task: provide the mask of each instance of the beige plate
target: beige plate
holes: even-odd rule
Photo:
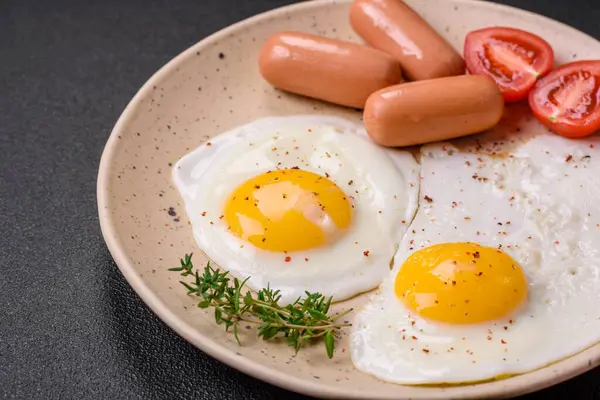
[[[215,325],[212,315],[196,308],[194,299],[187,296],[178,281],[178,274],[166,271],[186,252],[195,252],[194,260],[199,267],[206,259],[197,248],[180,198],[171,180],[171,165],[186,153],[214,135],[260,117],[280,115],[313,113],[341,115],[359,121],[360,113],[272,90],[260,77],[257,70],[257,54],[262,43],[271,34],[284,29],[297,30],[351,40],[358,40],[349,25],[347,13],[350,1],[323,0],[302,3],[272,11],[238,23],[200,42],[172,60],[147,82],[126,108],[111,134],[102,157],[98,181],[98,204],[102,232],[112,255],[127,280],[152,310],[179,334],[205,352],[231,366],[255,377],[289,389],[318,397],[404,399],[507,397],[544,388],[595,367],[600,361],[600,345],[551,366],[523,375],[495,382],[457,387],[438,388],[398,386],[382,382],[353,368],[347,348],[347,339],[343,337],[332,360],[327,360],[321,345],[303,350],[294,358],[292,350],[284,344],[257,340],[255,331],[242,329],[243,346],[238,346],[231,336]],[[600,43],[580,32],[552,20],[520,10],[490,3],[467,0],[414,0],[409,3],[460,50],[467,31],[492,25],[514,26],[537,33],[548,40],[555,49],[558,63],[579,59],[600,58]],[[520,124],[527,129],[540,129],[528,116],[507,125]],[[359,306],[367,300],[364,295],[340,306]],[[168,213],[170,207],[174,208],[178,219]]]

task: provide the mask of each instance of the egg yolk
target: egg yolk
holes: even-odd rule
[[[334,240],[351,224],[351,205],[344,192],[332,181],[320,175],[298,169],[283,169],[266,172],[250,179],[236,188],[226,201],[224,212],[225,220],[233,234],[259,248],[272,251],[285,252],[303,250],[317,247]]]
[[[407,306],[423,318],[446,323],[461,324],[477,323],[496,319],[505,316],[518,307],[527,296],[527,285],[525,276],[520,266],[507,254],[495,248],[481,246],[474,243],[446,243],[431,246],[413,253],[400,268],[395,281],[395,293]]]

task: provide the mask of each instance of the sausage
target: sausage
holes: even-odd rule
[[[400,64],[390,56],[378,50],[361,45],[303,33],[291,32],[281,32],[270,37],[264,45],[259,56],[259,70],[264,79],[272,85],[283,90],[345,106],[362,109],[369,95],[378,90],[402,82]]]
[[[401,0],[355,0],[350,10],[350,22],[354,30],[370,45],[386,52],[398,60],[406,77],[414,81],[438,78],[465,74],[465,63],[460,54],[425,21],[413,10]]]
[[[495,126],[502,116],[504,108],[504,97],[492,78],[486,76],[464,75],[456,77],[448,77],[431,80],[406,83],[386,88],[372,94],[367,101],[363,116],[365,127],[370,137],[378,144],[391,147],[407,146],[450,139],[480,132]]]

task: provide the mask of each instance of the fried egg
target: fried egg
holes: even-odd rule
[[[202,251],[222,268],[243,279],[248,278],[249,287],[260,289],[267,286],[280,291],[282,304],[292,301],[309,291],[331,296],[338,301],[377,287],[389,272],[392,259],[411,219],[416,211],[418,184],[418,165],[411,153],[380,148],[369,140],[362,126],[340,118],[323,116],[294,116],[265,118],[219,135],[182,158],[173,168],[174,181],[183,198],[196,242]]]
[[[600,341],[600,212],[597,205],[600,200],[600,155],[596,139],[575,141],[549,134],[539,136],[508,152],[457,148],[446,142],[423,146],[421,154],[421,185],[419,209],[395,257],[395,266],[371,301],[355,317],[351,335],[351,358],[356,367],[383,380],[403,384],[464,383],[492,379],[530,371],[572,355]]]

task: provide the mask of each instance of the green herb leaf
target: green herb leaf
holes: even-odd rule
[[[198,289],[197,287],[194,287],[184,282],[181,282],[182,285],[186,287],[187,290],[188,288],[188,294],[195,293],[199,290]]]
[[[236,340],[239,346],[240,344],[241,346],[241,342],[238,336],[238,323],[235,323],[233,327],[233,333]]]
[[[324,337],[324,341],[326,349],[327,354],[330,359],[333,357],[334,349],[334,336],[332,332],[333,331],[329,331],[325,333]]]
[[[210,305],[210,301],[204,300],[206,301],[202,301],[197,304],[198,307],[204,309],[204,308],[208,308],[211,304]]]
[[[269,326],[264,329],[259,330],[259,335],[264,339],[262,340],[267,340],[272,338],[279,333],[279,331],[278,327],[273,327]]]

